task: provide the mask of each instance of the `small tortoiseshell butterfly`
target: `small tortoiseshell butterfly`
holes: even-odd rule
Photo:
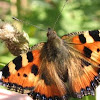
[[[81,98],[87,95],[94,95],[95,89],[99,84],[100,80],[100,32],[99,30],[91,31],[87,31],[68,34],[64,36],[61,38],[57,36],[56,32],[55,32],[49,28],[48,31],[47,35],[48,39],[47,42],[41,43],[33,47],[33,50],[25,54],[23,54],[17,57],[12,61],[7,64],[2,70],[2,77],[1,82],[9,89],[22,93],[28,93],[33,99],[44,100],[68,100],[69,97],[72,97]]]

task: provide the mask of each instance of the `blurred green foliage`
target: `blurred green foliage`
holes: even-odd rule
[[[65,3],[65,0],[0,0],[0,18],[10,22],[10,23],[19,23],[23,32],[23,29],[26,33],[27,32],[30,37],[30,46],[31,46],[42,41],[46,41],[46,31],[43,31],[31,25],[22,23],[21,22],[17,22],[12,19],[12,16],[14,16],[29,23],[37,26],[43,29],[47,29],[49,27],[53,28],[54,24],[56,21],[59,14],[61,14],[55,26],[55,29],[59,36],[61,36],[70,32],[78,31],[89,30],[99,29],[100,27],[100,0],[69,0],[63,10],[64,11],[61,11]],[[10,60],[14,58],[9,52],[2,41],[0,43],[0,63],[3,63],[7,64]],[[88,97],[83,98],[82,100],[95,100],[95,97],[88,96]],[[18,28],[17,24],[14,25]],[[76,99],[71,99],[74,100],[78,100]]]

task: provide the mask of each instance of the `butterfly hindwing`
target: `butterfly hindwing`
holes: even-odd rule
[[[62,39],[67,42],[68,45],[69,43],[70,51],[72,51],[73,52],[75,56],[74,60],[72,60],[72,62],[74,61],[74,65],[71,66],[71,68],[69,68],[69,79],[68,83],[69,81],[69,87],[73,90],[71,91],[74,97],[81,98],[86,95],[90,95],[88,94],[94,95],[94,91],[97,86],[99,85],[100,79],[100,67],[99,69],[100,61],[100,55],[99,51],[100,45],[100,34],[98,30],[94,30],[96,31],[87,31],[75,33],[63,36]],[[72,68],[73,67],[75,68]]]
[[[100,74],[100,68],[92,66],[88,61],[81,59],[77,58],[75,59],[79,59],[77,60],[79,61],[75,60],[75,63],[76,61],[75,65],[71,66],[75,68],[70,68],[68,69],[69,73],[68,76],[69,74],[68,78],[69,77],[68,83],[68,87],[70,87],[71,94],[73,97],[82,98],[84,96],[89,95],[93,95],[95,94],[95,90],[97,86],[98,86],[100,81],[100,77],[99,72]]]

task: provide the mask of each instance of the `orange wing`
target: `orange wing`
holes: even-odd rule
[[[23,54],[17,57],[12,61],[7,64],[2,70],[2,80],[9,88],[13,88],[14,86],[15,91],[18,91],[23,93],[25,91],[22,91],[21,92],[22,88],[24,90],[24,89],[29,90],[33,90],[34,86],[36,86],[36,85],[39,80],[39,61],[40,63],[39,58],[39,50],[35,50],[31,52],[26,53],[28,54]]]
[[[86,95],[94,95],[95,93],[94,94],[95,88],[99,85],[100,79],[100,66],[99,68],[100,62],[100,32],[97,30],[93,31],[88,31],[76,33],[69,34],[62,37],[63,40],[66,41],[70,48],[70,51],[74,52],[75,56],[74,61],[71,62],[74,62],[74,65],[70,66],[71,68],[68,69],[69,80],[68,83],[67,83],[73,97],[81,98]]]
[[[41,62],[39,58],[40,56],[40,50],[43,45],[44,44],[38,44],[38,46],[32,47],[33,51],[29,51],[28,53],[24,54],[21,55],[17,57],[12,61],[7,64],[2,70],[2,81],[1,79],[2,85],[3,85],[7,87],[8,87],[8,89],[14,90],[14,91],[22,93],[27,93],[31,96],[32,96],[33,99],[41,99],[45,100],[47,98],[51,100],[52,99],[59,99],[64,98],[66,97],[61,95],[59,90],[56,85],[52,84],[47,85],[44,80],[40,78],[40,62]]]

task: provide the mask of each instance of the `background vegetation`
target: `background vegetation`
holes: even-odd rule
[[[69,0],[63,10],[64,11],[61,11],[65,2],[65,0],[0,0],[0,19],[2,19],[6,21],[9,21],[10,23],[15,25],[17,29],[18,29],[21,31],[25,30],[23,31],[27,32],[30,38],[30,46],[31,46],[42,41],[46,41],[46,31],[41,30],[28,24],[23,24],[22,22],[18,22],[12,19],[12,16],[14,16],[26,22],[37,26],[41,28],[42,29],[46,29],[49,27],[53,28],[54,24],[56,21],[59,14],[61,14],[61,15],[58,20],[56,26],[55,24],[55,29],[57,33],[61,36],[70,32],[78,31],[89,30],[99,29],[100,27],[100,0]],[[15,57],[14,56],[10,54],[10,53],[1,40],[0,45],[0,63],[2,63],[6,64],[11,60]],[[88,96],[88,97],[83,98],[82,100],[95,100],[95,97]],[[74,100],[79,100],[77,99],[71,99]]]

